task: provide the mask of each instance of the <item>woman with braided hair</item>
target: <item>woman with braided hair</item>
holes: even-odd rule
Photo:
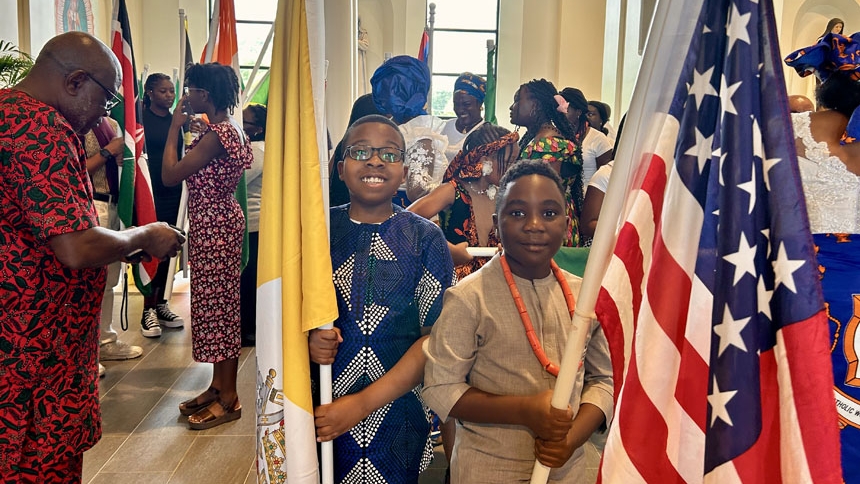
[[[526,132],[519,144],[521,150],[520,159],[539,159],[547,163],[560,174],[564,184],[568,227],[563,246],[581,246],[583,242],[580,237],[578,223],[583,201],[582,154],[580,143],[588,128],[587,123],[581,123],[576,130],[567,118],[568,103],[558,92],[552,83],[544,79],[536,79],[520,86],[514,97],[514,103],[510,106],[511,122],[516,125],[526,127]]]
[[[569,103],[566,115],[575,132],[583,131],[584,135],[578,139],[582,154],[583,190],[589,182],[598,169],[612,160],[612,142],[597,126],[590,122],[588,116],[590,104],[578,88],[568,87],[561,91],[561,96]]]
[[[243,172],[252,166],[253,154],[249,137],[231,115],[239,102],[239,81],[231,67],[215,63],[193,64],[185,71],[185,89],[180,104],[191,108],[193,112],[206,114],[210,122],[201,135],[194,140],[180,163],[173,148],[180,140],[180,130],[188,119],[182,108],[174,110],[162,159],[162,178],[165,185],[174,186],[186,180],[188,192],[188,213],[190,226],[189,258],[194,269],[191,273],[191,324],[192,356],[196,361],[214,364],[212,378],[208,389],[197,396],[179,404],[180,414],[187,416],[190,429],[203,430],[240,418],[241,408],[236,387],[239,355],[241,351],[240,268],[245,219],[234,194]]]
[[[443,182],[430,193],[409,206],[408,210],[428,219],[438,215],[441,228],[445,234],[459,280],[474,272],[487,262],[487,258],[474,258],[466,252],[466,247],[495,247],[500,243],[493,229],[492,215],[495,209],[495,199],[499,181],[509,166],[515,161],[519,151],[517,145],[518,135],[502,127],[486,123],[481,125],[465,138],[462,149],[448,167],[443,177]]]

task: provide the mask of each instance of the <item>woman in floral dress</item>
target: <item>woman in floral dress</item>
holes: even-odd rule
[[[206,113],[210,124],[192,145],[179,164],[175,150],[166,148],[163,156],[162,177],[165,185],[172,186],[187,180],[189,199],[188,211],[190,223],[189,256],[192,266],[191,282],[192,356],[197,361],[213,363],[213,375],[209,388],[198,396],[179,405],[181,414],[187,415],[190,428],[198,430],[209,428],[240,418],[241,408],[236,389],[238,362],[241,347],[240,288],[240,268],[245,219],[234,194],[243,172],[253,161],[251,146],[239,123],[230,117],[238,102],[239,82],[232,68],[217,63],[193,65],[187,69],[185,77],[185,94],[180,101],[182,106],[188,106],[196,113]],[[179,132],[187,117],[183,109],[175,109],[166,146],[175,146],[179,138]]]

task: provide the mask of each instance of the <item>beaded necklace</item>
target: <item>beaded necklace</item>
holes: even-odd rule
[[[467,183],[468,187],[476,193],[480,195],[486,195],[490,200],[494,200],[498,190],[498,186],[490,184],[488,187],[482,190],[477,188],[469,181]]]
[[[508,263],[504,254],[500,255],[500,261],[506,281],[522,321],[526,334],[527,338],[534,353],[540,363],[545,370],[552,375],[557,377],[559,372],[559,367],[550,361],[543,349],[537,337],[526,307],[518,290]],[[575,308],[575,300],[567,282],[561,270],[557,265],[554,260],[551,260],[551,269],[561,287],[570,316],[573,317]]]

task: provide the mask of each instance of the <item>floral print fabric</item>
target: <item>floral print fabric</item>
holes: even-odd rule
[[[579,232],[579,217],[582,205],[582,162],[581,155],[577,156],[579,150],[574,142],[560,137],[553,136],[542,138],[536,138],[523,148],[520,159],[539,159],[547,163],[558,163],[560,172],[565,190],[566,214],[569,220],[567,231],[563,242],[563,246],[574,247],[581,246],[582,242]]]
[[[235,198],[234,193],[244,170],[250,167],[253,157],[250,144],[239,127],[229,121],[210,125],[209,129],[217,135],[226,152],[225,156],[214,159],[187,179],[189,198],[189,259],[192,267],[191,280],[192,356],[196,361],[213,363],[238,357],[241,349],[240,282],[242,245],[245,223],[241,207]],[[191,145],[192,151],[197,143]]]

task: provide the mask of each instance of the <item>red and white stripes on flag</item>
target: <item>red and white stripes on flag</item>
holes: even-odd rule
[[[143,156],[144,146],[144,134],[138,106],[137,80],[128,13],[125,0],[114,0],[113,7],[111,41],[111,49],[119,60],[122,71],[122,83],[118,92],[122,100],[111,112],[111,117],[118,122],[124,134],[125,144],[119,188],[118,215],[124,227],[151,223],[157,220],[146,158]],[[149,293],[149,286],[157,270],[158,259],[133,265],[133,273],[137,287],[145,294]]]
[[[840,483],[841,478],[827,326],[797,166],[785,92],[771,0],[672,0],[659,3],[606,199],[625,195],[617,226],[617,241],[595,309],[612,348],[617,394],[616,409],[598,476],[605,483]]]

